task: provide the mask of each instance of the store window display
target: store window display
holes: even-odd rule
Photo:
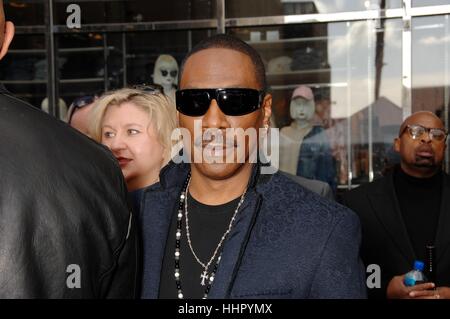
[[[291,124],[280,129],[280,170],[292,174],[326,182],[334,189],[336,188],[335,178],[336,174],[335,161],[333,157],[328,138],[325,129],[321,126],[315,124],[315,104],[313,92],[309,87],[302,85],[295,89],[292,95],[290,103],[290,115],[293,120]]]
[[[154,84],[160,84],[164,89],[164,93],[174,101],[175,101],[175,93],[177,88],[179,67],[177,62],[173,56],[165,54],[161,54],[157,59],[155,63],[153,75],[153,80]]]
[[[58,102],[59,112],[59,119],[61,120],[65,120],[67,116],[68,109],[67,105],[63,99],[61,98],[59,98],[59,104]],[[41,110],[42,110],[47,113],[49,113],[49,99],[46,97],[41,103]]]
[[[280,56],[270,60],[267,65],[267,72],[270,74],[283,73],[292,71],[291,70],[292,60],[293,59],[287,56]]]

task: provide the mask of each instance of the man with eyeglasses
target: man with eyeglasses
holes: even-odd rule
[[[112,154],[105,148],[75,132],[60,121],[16,98],[0,84],[0,298],[134,298],[138,277],[138,255],[135,222],[127,204],[127,191],[121,171]],[[0,59],[6,54],[14,34],[14,26],[10,21],[5,24],[2,0],[0,0]]]
[[[180,130],[190,133],[191,138],[184,141],[184,150],[190,163],[169,163],[161,172],[159,185],[147,190],[142,202],[144,212],[141,218],[144,257],[143,298],[185,299],[218,298],[364,298],[366,294],[363,269],[359,257],[360,231],[358,217],[346,208],[306,189],[280,173],[264,174],[264,167],[260,162],[254,163],[249,159],[253,149],[261,146],[248,141],[242,145],[228,135],[231,129],[256,130],[261,135],[267,127],[271,113],[272,96],[267,93],[264,66],[258,53],[245,42],[228,35],[217,35],[201,42],[186,56],[181,68],[180,89],[176,94],[176,102],[179,118]],[[195,138],[196,127],[204,134],[203,138]],[[244,156],[244,161],[237,161],[236,151]],[[194,157],[197,150],[203,157],[203,162]],[[234,154],[231,161],[224,160],[227,154]],[[205,137],[208,131],[215,136],[210,139]]]
[[[369,297],[380,298],[450,298],[450,261],[450,178],[442,169],[446,145],[447,133],[441,120],[433,113],[421,111],[413,114],[404,121],[394,142],[394,150],[400,154],[401,162],[387,175],[371,183],[364,185],[343,195],[343,201],[348,207],[357,212],[361,219],[363,234],[361,255],[366,266],[373,264],[379,265],[381,272],[381,286],[369,289]],[[414,261],[419,260],[429,265],[429,253],[433,254],[433,250],[427,250],[427,246],[435,250],[432,271],[428,273],[430,282],[416,285],[411,287],[404,284],[404,275],[413,268]]]

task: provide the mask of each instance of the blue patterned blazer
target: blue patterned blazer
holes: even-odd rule
[[[359,256],[360,240],[360,226],[358,217],[353,212],[337,203],[326,199],[306,189],[282,174],[264,175],[260,173],[260,166],[255,164],[246,197],[237,216],[234,227],[224,243],[222,258],[209,294],[209,298],[366,298],[365,273]],[[173,212],[177,208],[181,189],[189,171],[189,165],[170,162],[160,173],[160,182],[146,189],[142,197],[140,216],[143,246],[143,269],[142,298],[158,298],[161,272],[166,242]]]

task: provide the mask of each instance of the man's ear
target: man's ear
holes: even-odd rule
[[[267,127],[270,126],[270,120],[272,112],[272,95],[270,94],[266,94],[266,95],[264,98],[262,107],[263,109],[263,126]]]
[[[8,21],[5,24],[5,32],[4,37],[3,44],[0,44],[1,45],[0,54],[0,59],[2,59],[6,54],[8,50],[10,43],[11,43],[14,36],[15,30],[14,24],[12,22]]]
[[[395,152],[400,153],[400,138],[398,137],[394,139],[394,151],[397,151]]]

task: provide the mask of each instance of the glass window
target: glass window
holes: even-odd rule
[[[162,1],[158,0],[130,0],[126,1],[84,1],[78,3],[81,10],[81,24],[108,23],[143,22],[166,21],[200,19],[210,19],[215,17],[215,10],[216,6],[214,0],[191,0],[187,1],[171,0]],[[65,25],[68,15],[66,9],[70,2],[63,0],[55,0],[55,24]]]
[[[323,13],[332,13],[354,11],[363,11],[369,8],[380,8],[380,2],[375,0],[361,1],[347,1],[325,0],[252,0],[243,1],[239,0],[226,0],[226,18],[256,17],[269,16],[286,15]],[[401,0],[386,0],[385,5],[386,9],[401,7]]]
[[[46,96],[47,88],[47,57],[45,47],[45,39],[43,35],[30,35],[16,34],[14,40],[11,45],[7,55],[1,60],[0,67],[0,82],[4,84],[7,89],[17,96],[27,101],[31,104],[37,106],[41,105]]]
[[[113,77],[112,74],[116,74],[117,70],[109,68],[108,63],[118,48],[109,43],[109,35],[104,33],[63,34],[57,35],[55,39],[56,47],[56,55],[55,67],[57,71],[58,94],[60,99],[68,106],[75,98],[80,96],[97,94],[104,91],[105,87],[109,87],[110,82],[119,81],[120,77]]]
[[[448,89],[449,81],[450,38],[449,15],[445,16],[427,17],[414,18],[412,24],[413,28],[412,37],[412,76],[413,98],[413,106],[412,111],[426,110],[434,112],[439,112],[443,110],[444,102],[445,90]]]
[[[203,39],[215,34],[215,30],[198,30],[194,31],[169,31],[159,32],[131,33],[127,34],[127,82],[132,84],[143,83],[152,83],[155,70],[155,65],[156,61],[161,54],[170,55],[179,65],[184,57],[193,46]]]
[[[423,17],[413,18],[412,25],[412,111],[426,110],[433,112],[442,118],[448,129],[448,115],[450,100],[450,15],[445,16]],[[446,160],[446,168],[449,169],[448,162],[449,158],[447,155]]]
[[[421,6],[425,6],[442,5],[448,5],[450,1],[446,0],[412,0],[412,6],[420,7]]]
[[[16,26],[45,25],[45,9],[44,0],[28,1],[23,1],[3,0],[6,18],[6,19],[13,21]]]
[[[387,162],[394,162],[396,158],[392,151],[392,143],[402,119],[401,98],[401,42],[402,22],[398,20],[384,20],[379,22],[373,21],[309,24],[229,29],[229,33],[236,35],[253,45],[260,53],[266,65],[267,78],[273,97],[273,126],[280,128],[280,168],[291,173],[325,181],[335,188],[346,188],[351,184],[359,184],[381,175]]]
[[[204,30],[184,31],[162,31],[131,33],[100,33],[78,34],[66,34],[58,35],[57,41],[58,46],[57,53],[59,63],[58,72],[59,79],[58,84],[59,96],[68,106],[77,97],[85,95],[100,94],[108,90],[116,89],[135,84],[154,83],[155,64],[161,55],[169,56],[177,68],[188,51],[201,40],[215,33],[215,30]],[[173,76],[175,85],[179,74],[174,75],[169,72],[169,76]]]

